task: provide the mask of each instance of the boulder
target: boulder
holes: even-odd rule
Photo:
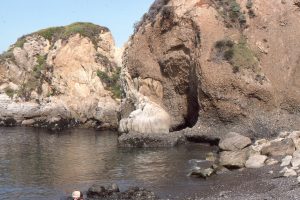
[[[298,150],[293,153],[293,157],[291,161],[293,167],[299,167],[300,165],[300,150]]]
[[[224,151],[220,153],[220,165],[224,166],[228,168],[240,168],[244,167],[248,157],[248,151],[244,149],[245,150],[235,151]]]
[[[246,137],[234,132],[231,132],[227,134],[226,133],[225,137],[220,140],[219,146],[222,150],[231,151],[235,151],[240,150],[246,147],[251,144],[251,139],[247,137]]]
[[[286,157],[282,159],[282,162],[280,166],[283,167],[290,165],[293,157],[289,155],[287,156]]]
[[[267,156],[261,155],[252,155],[252,157],[251,155],[247,161],[246,160],[245,167],[248,168],[259,168],[263,167],[265,162],[267,158]]]
[[[110,199],[117,200],[125,200],[123,199],[130,200],[157,200],[158,198],[153,192],[137,187],[131,187],[127,190],[123,192],[120,192],[119,187],[115,184],[113,184],[108,186],[94,185],[88,189],[87,194],[88,199],[101,199],[106,200]]]
[[[170,117],[168,113],[157,104],[148,100],[147,98],[142,98],[141,102],[138,109],[131,112],[128,118],[123,118],[120,122],[119,128],[119,132],[123,133],[134,132],[145,134],[146,133],[158,134],[162,134],[169,133],[170,123]]]
[[[284,139],[280,141],[271,141],[271,144],[268,146],[262,148],[261,152],[263,155],[272,156],[280,156],[291,155],[294,153],[295,149],[295,145],[292,139],[288,138],[289,139]]]

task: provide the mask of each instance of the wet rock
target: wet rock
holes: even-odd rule
[[[156,134],[148,133],[150,134],[136,133],[130,133],[126,134],[122,134],[118,139],[119,145],[122,147],[139,147],[137,148],[146,147],[172,147],[185,142],[185,138],[182,134],[176,133],[160,134]]]
[[[112,184],[112,185],[106,187],[102,186],[94,185],[87,191],[87,194],[88,200],[139,200],[155,200],[159,198],[152,192],[138,187],[132,187],[127,190],[123,192],[121,192],[116,184]]]
[[[247,161],[246,160],[245,167],[250,168],[259,168],[263,167],[265,162],[267,158],[267,156],[261,155],[252,155],[252,157],[251,155]]]
[[[210,152],[206,155],[206,160],[208,161],[215,162],[216,161],[216,157],[215,157],[214,153]]]
[[[280,166],[283,167],[290,165],[293,157],[289,155],[287,156],[286,157],[282,159],[282,162]]]
[[[298,150],[293,153],[293,157],[291,161],[293,167],[297,167],[300,166],[300,150]]]
[[[224,166],[228,168],[240,168],[244,167],[245,164],[248,156],[248,151],[246,150],[242,150],[238,151],[224,151],[220,153],[220,165]]]
[[[293,154],[295,150],[295,146],[293,140],[289,138],[288,139],[284,139],[280,141],[272,141],[270,145],[262,148],[261,152],[263,155],[272,156],[280,156],[291,155]]]
[[[188,175],[191,176],[196,176],[200,178],[205,178],[205,179],[209,177],[215,173],[215,168],[214,170],[211,166],[210,168],[203,169],[199,168],[197,169],[193,169],[193,171]]]
[[[231,132],[227,134],[226,135],[223,139],[220,140],[219,146],[222,150],[233,151],[240,150],[246,147],[251,144],[251,142],[250,138],[243,136],[237,133]]]

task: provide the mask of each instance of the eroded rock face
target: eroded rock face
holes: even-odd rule
[[[119,98],[107,83],[119,71],[116,63],[119,62],[115,49],[113,37],[107,28],[88,23],[77,23],[64,27],[56,27],[43,30],[22,37],[5,53],[1,56],[0,63],[0,120],[4,121],[9,118],[15,119],[17,124],[32,126],[55,126],[68,126],[71,124],[86,127],[93,127],[101,129],[117,129],[118,125]]]
[[[124,89],[126,96],[122,104],[122,119],[128,119],[130,112],[139,109],[141,96],[156,104],[170,116],[169,130],[178,130],[188,127],[193,127],[195,131],[205,134],[215,133],[219,135],[229,131],[243,132],[256,136],[260,134],[270,134],[283,128],[298,129],[300,124],[299,111],[300,99],[299,86],[299,53],[294,50],[299,48],[300,25],[297,23],[299,12],[293,2],[289,1],[284,4],[279,1],[253,1],[253,5],[247,5],[247,0],[237,0],[235,10],[227,6],[223,1],[185,0],[157,0],[138,25],[134,34],[126,47],[123,59],[122,79],[126,86]],[[158,113],[150,117],[154,118],[159,115]],[[130,126],[126,131],[131,131]],[[146,120],[142,123],[147,124]]]

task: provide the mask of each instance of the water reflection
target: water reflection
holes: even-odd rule
[[[117,182],[121,187],[126,187],[132,185],[140,185],[158,189],[172,187],[177,184],[179,187],[183,184],[193,184],[195,183],[186,177],[188,166],[188,160],[193,159],[203,159],[205,154],[210,148],[197,145],[193,146],[168,149],[139,149],[117,148],[117,134],[112,132],[98,132],[91,130],[69,130],[62,133],[52,134],[44,130],[25,128],[2,128],[0,131],[0,196],[4,199],[24,199],[57,199],[75,189],[85,190],[89,186],[96,182],[100,183]]]

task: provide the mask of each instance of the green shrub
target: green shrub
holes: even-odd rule
[[[111,73],[113,74],[109,75],[107,74],[109,73],[98,70],[97,73],[97,75],[100,79],[105,85],[105,88],[111,91],[112,92],[114,97],[117,98],[121,98],[121,88],[120,77],[121,69],[122,68],[118,67]]]
[[[10,98],[14,98],[13,97],[15,93],[15,91],[10,88],[6,88],[5,91],[6,95],[10,97]]]
[[[247,9],[251,9],[253,7],[253,3],[252,0],[247,0],[246,7]]]
[[[37,32],[38,34],[51,42],[55,35],[60,33],[62,32],[64,28],[62,27],[49,27],[51,28],[43,29]]]
[[[255,55],[249,47],[247,43],[246,37],[245,39],[243,36],[237,44],[230,40],[222,40],[218,41],[215,43],[216,53],[219,57],[220,60],[220,58],[229,62],[233,67],[233,69],[234,73],[235,73],[239,72],[241,68],[249,69],[253,69],[254,71],[258,65],[258,60]]]
[[[102,32],[106,32],[110,31],[107,28],[103,27],[90,23],[77,22],[67,26],[55,27],[53,27],[41,30],[35,33],[43,37],[51,42],[56,41],[60,39],[65,40],[69,38],[71,36],[76,34],[80,34],[81,36],[89,38],[93,43],[96,47],[99,41],[98,35]]]
[[[26,41],[26,36],[21,36],[23,37],[19,38],[13,46],[14,47],[18,47],[23,48],[24,45]]]
[[[214,5],[221,16],[222,16],[227,27],[234,27],[243,29],[246,22],[246,18],[244,14],[242,13],[240,4],[235,0],[212,0]]]
[[[46,63],[47,55],[38,55],[37,58],[37,65],[34,66],[33,71],[34,74],[33,74],[35,78],[39,78],[41,75],[42,71],[46,69],[47,64]]]

